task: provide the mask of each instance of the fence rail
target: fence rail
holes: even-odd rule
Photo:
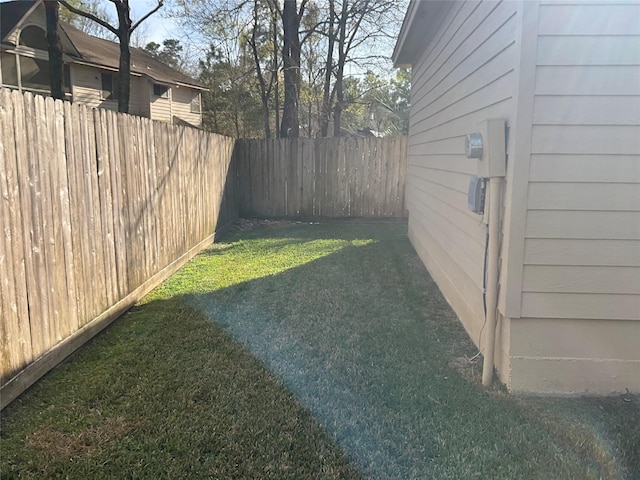
[[[0,335],[2,407],[79,343],[77,336],[95,333],[114,317],[121,313],[211,239],[216,229],[237,217],[231,163],[234,140],[189,128],[168,125],[101,109],[96,110],[29,94],[0,90]]]
[[[238,199],[241,216],[342,217],[406,217],[405,196],[407,145],[407,137],[389,138],[344,138],[287,140],[283,139],[243,139],[236,142],[234,157],[237,166],[238,184]]]

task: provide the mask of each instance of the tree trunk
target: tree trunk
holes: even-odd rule
[[[131,65],[130,42],[132,21],[131,19],[128,1],[115,2],[117,10],[119,23],[117,30],[120,50],[118,88],[118,111],[122,113],[129,113],[130,94],[131,86]]]
[[[257,44],[257,31],[259,27],[259,16],[257,0],[254,0],[254,5],[253,18],[254,22],[252,30],[250,43],[253,55],[257,77],[259,82],[262,106],[263,114],[263,124],[265,132],[265,138],[270,138],[271,134],[269,112],[269,93],[266,83],[262,70]]]
[[[335,88],[336,102],[334,110],[334,137],[341,136],[341,118],[343,110],[344,94],[343,84],[344,74],[344,69],[346,61],[346,31],[348,12],[348,0],[343,0],[341,15],[338,22],[339,37],[338,42],[338,59]]]
[[[55,99],[64,99],[63,78],[63,56],[58,29],[59,21],[59,5],[57,0],[46,0],[44,4],[46,15],[46,24],[49,59],[50,84],[51,96]]]
[[[335,0],[329,0],[329,18],[328,41],[323,90],[320,124],[320,133],[321,137],[327,137],[329,128],[331,104],[331,82],[333,70],[333,61],[335,38],[334,28],[335,14]]]
[[[127,32],[126,36],[126,40],[121,37],[120,40],[120,56],[118,82],[118,111],[122,113],[129,113],[130,90],[131,86],[130,50],[128,40],[129,36]]]
[[[283,30],[284,40],[283,55],[284,77],[284,108],[280,133],[280,136],[284,138],[299,138],[299,98],[300,76],[300,43],[299,34],[300,16],[298,15],[296,0],[285,0],[283,11]]]
[[[275,125],[276,137],[280,131],[280,101],[279,76],[278,45],[277,10],[270,2],[270,8],[272,8],[273,51],[273,66],[272,73],[275,77],[274,82],[274,94],[275,96],[274,101]]]

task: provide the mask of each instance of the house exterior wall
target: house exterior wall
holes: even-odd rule
[[[200,92],[190,88],[182,86],[178,88],[172,88],[173,114],[178,117],[195,126],[201,126],[201,112],[196,113],[192,112],[191,104],[194,96],[199,96]]]
[[[150,106],[151,118],[155,120],[171,123],[173,114],[172,111],[172,101],[171,97],[173,92],[173,88],[170,88],[167,93],[167,98],[153,95],[153,92],[150,93]],[[153,86],[151,83],[150,87],[152,90]]]
[[[416,250],[476,344],[480,345],[484,321],[483,282],[486,227],[481,218],[467,209],[467,194],[470,177],[476,174],[477,161],[466,159],[464,149],[466,134],[476,131],[479,123],[488,118],[504,118],[511,122],[515,111],[517,44],[517,2],[451,2],[445,15],[412,70],[412,105],[410,118],[408,184],[409,237]],[[498,366],[508,377],[508,334],[497,350]],[[501,321],[501,328],[508,332],[508,319]]]
[[[515,317],[511,321],[511,389],[516,391],[605,393],[624,390],[640,391],[640,80],[640,2],[559,2],[542,1],[530,8],[532,14],[524,19],[537,36],[531,62],[535,61],[532,91],[520,93],[532,96],[527,192],[522,254],[521,293],[507,309]]]
[[[184,86],[170,88],[168,98],[153,96],[153,80],[148,76],[135,73],[131,77],[131,83],[129,113],[169,123],[173,123],[173,117],[176,116],[195,126],[201,126],[202,122],[201,113],[195,114],[191,111],[191,101],[194,95],[199,95],[200,89]],[[118,109],[117,100],[103,98],[101,73],[119,74],[116,70],[103,69],[97,65],[78,63],[67,56],[65,62],[70,65],[71,97],[72,101],[82,103],[92,108],[103,108],[114,111]],[[30,25],[36,25],[46,32],[46,21],[44,7],[39,3],[28,15],[24,20],[21,25],[8,35],[7,42],[17,44],[21,29]],[[16,48],[8,48],[8,52],[1,55],[13,55],[17,53],[23,56],[37,57],[42,60],[48,59],[48,52],[20,46]],[[66,52],[75,50],[64,34],[61,39]],[[48,88],[40,90],[32,88],[22,88],[40,94],[47,94]],[[3,73],[0,68],[0,81]],[[11,88],[16,88],[12,85],[5,85]]]
[[[410,123],[408,199],[410,240],[476,344],[480,346],[484,321],[482,291],[485,227],[480,218],[466,210],[468,181],[477,165],[464,157],[464,137],[486,118],[507,119],[507,174],[503,185],[497,341],[494,360],[501,378],[511,391],[547,393],[609,393],[619,391],[640,391],[640,79],[640,1],[609,2],[602,0],[537,1],[509,2],[449,2],[447,12],[413,57],[411,118]],[[399,51],[403,60],[410,54]]]
[[[73,101],[82,103],[93,108],[103,108],[114,111],[118,111],[118,104],[116,99],[112,100],[104,99],[102,95],[102,81],[101,77],[102,73],[109,73],[118,76],[118,72],[114,71],[102,70],[92,66],[72,64],[71,71]],[[141,98],[143,91],[144,80],[139,77],[131,77],[131,84],[129,110],[131,114],[144,116],[144,110],[142,106],[145,100]]]

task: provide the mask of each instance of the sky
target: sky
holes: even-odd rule
[[[175,24],[171,19],[163,18],[163,7],[144,22],[139,28],[143,30],[145,43],[153,41],[157,43],[162,43],[162,40],[169,38],[175,38],[179,35]],[[132,12],[132,18],[134,22],[156,6],[157,4],[156,0],[130,0],[130,5]],[[109,11],[113,10],[115,17],[115,10],[112,5],[107,5]],[[9,0],[0,0],[1,4]],[[111,3],[106,0],[102,0],[106,4]]]
[[[139,28],[143,29],[144,36],[147,43],[152,41],[158,43],[162,43],[162,40],[169,38],[175,38],[178,36],[177,27],[174,22],[170,19],[162,17],[164,7],[146,20]],[[154,0],[131,0],[130,4],[132,12],[131,16],[134,22],[156,6],[157,2]]]

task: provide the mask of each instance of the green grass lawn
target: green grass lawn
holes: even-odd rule
[[[477,352],[407,241],[406,226],[342,224],[265,227],[231,234],[189,263],[142,302],[2,412],[0,472],[3,478],[221,478],[526,479],[557,479],[640,478],[640,402],[631,395],[606,398],[533,398],[509,396],[500,387],[487,391],[480,386],[480,360],[469,361]]]

